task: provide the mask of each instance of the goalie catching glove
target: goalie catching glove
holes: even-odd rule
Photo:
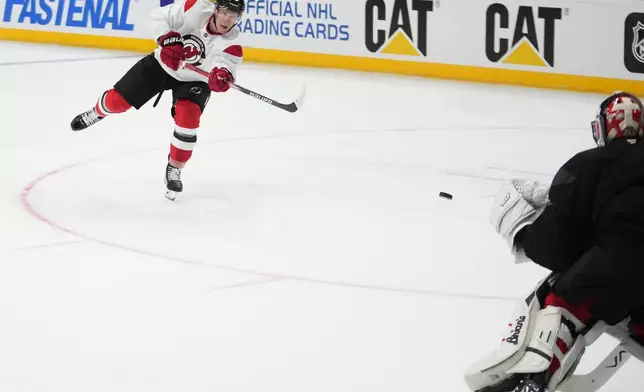
[[[548,187],[536,181],[532,181],[516,179],[512,179],[500,189],[494,200],[490,214],[490,222],[494,227],[495,231],[499,234],[507,241],[509,246],[514,250],[514,239],[517,233],[524,227],[534,222],[538,217],[548,203]]]

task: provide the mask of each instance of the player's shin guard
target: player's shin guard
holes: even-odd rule
[[[197,141],[196,129],[184,128],[177,126],[173,133],[170,149],[169,159],[169,163],[178,168],[183,168],[187,162],[191,157]]]
[[[201,111],[200,107],[193,102],[185,100],[178,100],[174,108],[175,127],[172,138],[166,171],[165,183],[167,188],[166,193],[166,197],[172,200],[176,197],[176,193],[183,191],[183,185],[181,179],[181,171],[187,162],[191,157],[197,141],[197,131],[199,126]]]
[[[201,110],[198,104],[191,101],[179,99],[175,105],[175,128],[173,134],[170,151],[169,163],[173,166],[179,168],[183,168],[187,162],[191,157],[197,141],[197,133],[200,123]]]

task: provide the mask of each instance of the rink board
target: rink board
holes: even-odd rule
[[[240,22],[247,61],[383,72],[479,82],[508,84],[600,93],[625,90],[644,95],[644,3],[631,1],[517,1],[439,0],[246,0],[246,13]],[[146,30],[145,20],[151,10],[173,0],[0,0],[1,19],[0,39],[117,49],[144,53],[154,49],[154,43]]]

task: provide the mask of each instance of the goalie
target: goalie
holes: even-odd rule
[[[625,92],[617,92],[603,101],[592,124],[592,133],[597,147],[577,154],[567,161],[558,171],[549,187],[534,181],[510,180],[497,195],[489,218],[496,230],[507,242],[517,262],[531,260],[552,272],[519,307],[508,332],[499,350],[465,370],[465,380],[470,390],[478,392],[530,392],[555,391],[572,375],[588,344],[584,336],[598,323],[609,326],[626,325],[630,341],[644,343],[644,291],[642,284],[644,273],[644,139],[644,107],[639,99]]]

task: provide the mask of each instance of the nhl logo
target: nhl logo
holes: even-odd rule
[[[624,65],[627,70],[632,73],[644,74],[644,13],[633,12],[626,17],[624,23],[624,38],[623,45]]]
[[[644,25],[639,20],[633,28],[633,34],[632,51],[633,55],[639,62],[644,63],[644,33],[641,32],[644,31]]]

